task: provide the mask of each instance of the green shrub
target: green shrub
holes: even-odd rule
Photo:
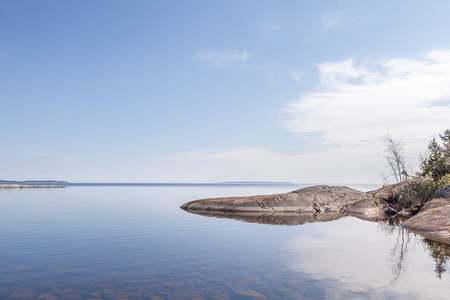
[[[405,186],[401,193],[400,199],[398,200],[403,208],[411,208],[416,206],[420,206],[429,201],[434,194],[440,189],[438,183],[435,182],[431,174],[429,173],[422,177],[416,178],[405,184]]]

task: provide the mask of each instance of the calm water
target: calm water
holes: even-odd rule
[[[226,216],[212,217],[191,214],[180,209],[180,205],[191,200],[210,197],[281,193],[301,188],[301,185],[198,185],[70,186],[64,189],[0,190],[0,299],[235,299],[446,299],[450,291],[450,279],[446,270],[450,247],[409,232],[396,225],[396,221],[370,222],[351,217],[337,218],[333,221],[309,223],[294,226],[262,224],[258,223],[299,224],[313,220],[307,216],[274,216],[259,219],[254,216],[237,216],[237,221]]]

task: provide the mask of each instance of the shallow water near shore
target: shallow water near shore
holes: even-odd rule
[[[353,217],[345,217],[327,222],[298,222],[303,225],[274,225],[224,217],[210,217],[188,213],[178,207],[186,202],[202,198],[282,193],[307,186],[290,184],[236,184],[194,185],[185,184],[87,185],[80,184],[61,189],[0,190],[0,299],[110,299],[370,299],[446,299],[450,290],[450,279],[446,269],[450,253],[450,246],[426,239],[399,226],[397,221],[370,222]],[[377,186],[350,186],[362,190],[368,190]]]

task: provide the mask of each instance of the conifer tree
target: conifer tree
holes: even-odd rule
[[[434,138],[429,142],[427,151],[425,155],[422,159],[421,166],[421,175],[425,176],[430,173],[434,181],[438,181],[445,175],[450,173],[450,130],[447,129],[440,137],[443,142],[443,146],[439,145],[438,141]]]

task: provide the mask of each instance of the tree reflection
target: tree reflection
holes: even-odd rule
[[[391,258],[394,277],[392,281],[394,285],[402,275],[403,276],[405,272],[405,264],[408,248],[412,240],[417,240],[423,245],[425,249],[430,251],[429,253],[435,263],[435,272],[437,277],[441,279],[443,274],[447,271],[447,265],[450,260],[450,245],[424,237],[418,233],[412,232],[400,226],[401,219],[397,218],[392,218],[387,220],[381,221],[378,223],[381,230],[387,238],[395,237],[395,244],[391,251]],[[410,237],[415,237],[418,239],[413,239]]]
[[[404,275],[405,269],[405,265],[406,255],[408,251],[408,247],[410,243],[411,232],[405,229],[399,225],[401,220],[402,219],[396,218],[392,218],[378,223],[380,228],[388,238],[395,236],[395,243],[393,248],[391,251],[391,256],[392,266],[394,277],[392,281],[394,285],[395,285],[399,278]]]
[[[424,238],[422,242],[425,248],[426,249],[430,250],[430,254],[435,262],[435,272],[438,278],[441,279],[443,274],[447,271],[447,264],[450,259],[450,247],[449,245],[426,238]]]

